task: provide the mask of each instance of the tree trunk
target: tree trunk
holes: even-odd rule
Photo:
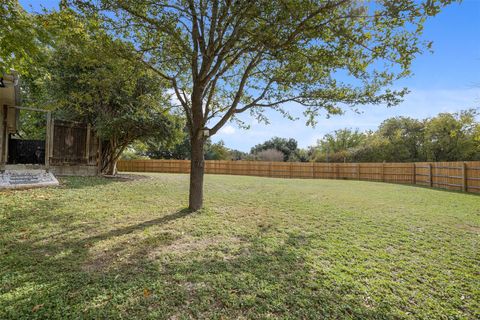
[[[117,175],[117,164],[119,157],[122,152],[124,148],[118,149],[114,147],[112,141],[107,143],[101,145],[105,147],[103,148],[101,156],[101,173],[107,175]]]
[[[191,137],[191,166],[190,179],[189,202],[189,209],[192,211],[196,211],[202,208],[203,204],[203,188],[204,166],[204,141],[203,137]]]
[[[106,171],[106,175],[115,175],[117,172],[117,159],[111,159],[108,164],[107,167]]]

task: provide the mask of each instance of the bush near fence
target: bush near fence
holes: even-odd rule
[[[205,165],[205,173],[210,174],[218,174],[289,178],[330,179],[341,179],[375,181],[419,185],[475,193],[480,193],[480,161],[458,162],[427,162],[405,163],[319,163],[244,161],[206,160]],[[118,164],[118,171],[127,172],[190,173],[190,160],[120,160]]]

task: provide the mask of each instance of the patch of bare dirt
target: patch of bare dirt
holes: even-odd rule
[[[186,237],[181,238],[174,242],[168,245],[156,248],[156,249],[151,251],[148,256],[151,259],[155,259],[165,253],[186,254],[194,252],[204,251],[211,247],[216,247],[224,244],[228,247],[238,248],[241,247],[244,242],[243,240],[237,237],[229,237],[220,235],[216,236],[202,238]]]
[[[480,228],[479,226],[475,226],[466,224],[460,224],[462,225],[457,225],[457,227],[463,230],[477,234],[480,234]]]

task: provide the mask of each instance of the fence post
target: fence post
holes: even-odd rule
[[[357,166],[357,180],[360,180],[360,163],[358,163]]]
[[[467,176],[467,171],[466,162],[463,162],[462,165],[462,188],[463,192],[467,192],[468,191]]]
[[[312,161],[312,165],[311,176],[313,180],[315,177],[315,172],[314,174],[315,166],[314,167],[315,163],[313,162]]]
[[[289,173],[291,179],[292,177],[292,166],[293,162],[290,162],[289,165]]]
[[[413,163],[412,172],[412,184],[415,185],[416,185],[416,163]]]
[[[52,149],[51,138],[52,132],[51,128],[52,124],[52,119],[51,112],[47,112],[46,129],[45,148],[45,164],[47,172],[50,168],[50,154],[51,154],[50,150]]]
[[[381,172],[382,182],[386,181],[385,180],[385,175],[384,173],[385,169],[385,165],[384,161],[381,165]]]
[[[86,142],[85,157],[88,165],[90,161],[89,162],[90,156],[90,149],[91,131],[91,125],[89,124],[87,124],[86,135]]]
[[[429,186],[432,187],[433,187],[433,180],[432,169],[432,165],[430,162],[428,166],[429,168]]]

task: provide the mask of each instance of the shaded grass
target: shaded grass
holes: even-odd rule
[[[480,317],[480,253],[480,197],[476,196],[406,186],[354,181],[278,179],[212,175],[206,177],[206,209],[190,215],[185,209],[189,178],[185,175],[152,174],[149,179],[124,182],[97,178],[65,178],[63,187],[0,193],[0,319],[87,318],[167,319],[214,318],[405,319],[474,319]]]

